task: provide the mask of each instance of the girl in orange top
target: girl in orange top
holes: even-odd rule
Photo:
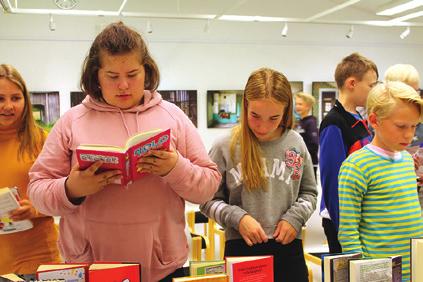
[[[1,64],[0,69],[0,160],[2,168],[0,172],[0,187],[17,187],[21,198],[20,203],[21,207],[11,212],[11,220],[19,220],[30,219],[33,225],[32,229],[8,234],[0,234],[0,274],[13,273],[26,275],[35,273],[38,266],[43,263],[59,262],[60,258],[57,243],[58,234],[52,217],[39,214],[27,198],[28,172],[41,149],[45,139],[45,132],[35,124],[32,112],[29,93],[21,76],[13,66]]]

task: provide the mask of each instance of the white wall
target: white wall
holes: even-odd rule
[[[304,81],[305,91],[311,91],[311,82],[316,81],[332,81],[336,64],[349,53],[357,51],[374,60],[382,76],[387,67],[396,63],[412,63],[423,75],[423,28],[413,28],[409,37],[404,40],[399,40],[399,35],[403,28],[382,28],[357,26],[352,40],[344,37],[350,26],[290,24],[288,39],[280,36],[281,24],[271,23],[250,23],[212,22],[209,32],[203,32],[205,21],[161,20],[152,20],[154,33],[144,36],[149,43],[151,53],[158,63],[161,73],[161,89],[179,89],[198,90],[198,129],[208,149],[216,138],[228,131],[223,129],[207,129],[206,114],[206,90],[211,89],[243,89],[249,74],[258,67],[267,66],[281,70],[291,81]],[[105,23],[119,19],[76,17],[55,17],[57,28],[53,33],[48,30],[48,16],[7,15],[3,14],[0,17],[0,63],[8,63],[17,67],[27,82],[29,89],[33,91],[48,90],[60,90],[61,102],[61,113],[66,111],[70,104],[69,92],[78,90],[79,79],[82,62],[95,35]],[[316,212],[309,222],[311,236],[308,245],[321,245],[323,238],[319,217]],[[129,25],[135,27],[141,32],[147,23],[144,19],[122,19]]]
[[[344,35],[349,26],[290,24],[288,39],[279,35],[281,25],[273,23],[254,23],[212,22],[209,32],[203,32],[205,21],[161,20],[153,20],[154,33],[145,35],[151,51],[161,70],[161,89],[187,89],[198,90],[198,129],[208,149],[215,138],[227,131],[220,129],[207,129],[206,120],[206,90],[211,89],[243,89],[249,74],[258,67],[267,66],[280,70],[292,81],[304,81],[305,91],[311,91],[311,81],[333,81],[333,74],[336,64],[345,56],[354,51],[358,51],[375,61],[382,75],[387,66],[396,63],[410,63],[415,65],[419,71],[423,74],[423,28],[413,30],[409,37],[403,41],[399,39],[400,28],[356,27],[353,39],[346,39]],[[69,91],[78,90],[79,79],[82,62],[96,33],[108,22],[119,20],[99,17],[55,17],[57,29],[52,33],[48,28],[48,17],[36,15],[1,15],[0,20],[0,62],[14,64],[26,79],[29,88],[34,91],[49,90],[59,90],[61,97],[61,113],[66,111],[70,104]],[[121,20],[141,31],[145,26],[145,20],[130,18]]]

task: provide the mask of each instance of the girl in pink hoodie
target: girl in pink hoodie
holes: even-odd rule
[[[156,90],[159,83],[159,72],[156,64],[151,57],[144,41],[138,33],[120,22],[109,25],[96,37],[85,60],[81,80],[81,87],[87,95],[82,104],[72,108],[57,122],[48,137],[41,153],[30,172],[29,196],[36,208],[42,213],[61,217],[59,245],[62,255],[67,262],[128,261],[141,263],[143,281],[171,281],[172,277],[184,276],[181,268],[187,259],[188,249],[185,233],[184,202],[203,203],[212,198],[222,178],[216,166],[209,158],[196,129],[186,115],[176,106],[163,100]],[[123,146],[128,137],[155,128],[171,128],[171,151],[154,151],[139,161],[138,168],[150,174],[124,188],[113,183],[121,177],[119,171],[96,172],[102,162],[95,163],[86,170],[79,170],[74,151],[82,143]]]

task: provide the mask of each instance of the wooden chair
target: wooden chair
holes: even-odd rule
[[[224,246],[225,242],[224,231],[218,228],[217,223],[213,220],[208,218],[199,211],[188,211],[186,215],[187,219],[188,227],[192,240],[192,260],[202,260],[202,250],[206,251],[205,252],[205,260],[215,260],[215,236],[218,236],[219,240],[219,259],[223,259],[224,253]],[[196,231],[196,224],[202,224],[203,226],[202,234]]]

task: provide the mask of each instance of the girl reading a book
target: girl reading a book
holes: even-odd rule
[[[50,262],[59,262],[60,258],[57,246],[57,231],[55,227],[53,218],[42,214],[37,211],[27,196],[28,176],[28,171],[42,148],[46,135],[44,131],[34,121],[29,93],[22,77],[13,66],[2,64],[0,68],[0,160],[2,167],[0,174],[0,187],[17,187],[20,198],[20,207],[9,214],[11,221],[30,220],[33,226],[32,228],[22,231],[16,229],[8,231],[5,227],[0,235],[0,274],[13,273],[30,276],[35,273],[39,264]]]
[[[211,159],[216,162],[223,177],[220,187],[212,200],[200,206],[202,212],[215,220],[225,228],[226,241],[225,248],[225,256],[274,255],[274,281],[308,281],[308,274],[305,262],[300,234],[301,229],[315,209],[317,192],[312,160],[305,144],[300,135],[293,130],[293,99],[289,82],[283,74],[271,69],[263,68],[252,72],[246,85],[243,98],[240,124],[233,129],[231,133],[215,143],[210,152]]]
[[[43,213],[61,216],[59,246],[66,261],[76,262],[113,261],[137,262],[141,264],[143,282],[170,281],[172,277],[184,276],[182,267],[187,260],[188,246],[185,231],[185,200],[196,203],[202,203],[212,198],[221,179],[216,165],[211,161],[193,124],[177,106],[163,100],[157,91],[159,80],[159,70],[139,33],[119,22],[109,25],[96,37],[84,62],[80,86],[87,95],[82,104],[72,108],[59,119],[46,141],[45,147],[30,172],[30,196],[37,208]],[[96,171],[102,165],[100,160],[84,170],[78,167],[75,151],[80,144],[91,144],[123,146],[130,136],[156,128],[171,129],[171,141],[170,150],[152,150],[137,163],[138,169],[148,174],[126,187],[113,183],[120,180],[120,171]]]

